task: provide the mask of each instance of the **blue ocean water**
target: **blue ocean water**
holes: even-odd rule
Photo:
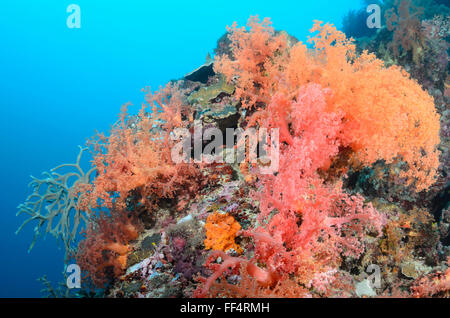
[[[33,232],[33,225],[29,225],[18,235],[13,234],[25,217],[15,217],[17,205],[23,202],[30,191],[27,187],[31,175],[39,177],[42,172],[63,163],[73,163],[78,153],[77,145],[85,145],[86,139],[94,135],[96,130],[107,132],[116,119],[122,104],[130,102],[137,106],[144,100],[140,89],[146,86],[157,88],[172,79],[179,78],[203,63],[208,52],[212,53],[217,40],[234,21],[243,26],[251,15],[270,16],[276,29],[282,29],[304,41],[315,19],[331,22],[340,27],[343,15],[351,9],[360,9],[360,0],[272,1],[177,1],[165,2],[132,0],[121,3],[101,0],[74,0],[70,1],[52,0],[33,1],[1,0],[0,5],[0,98],[1,111],[0,201],[2,212],[0,227],[0,297],[40,297],[41,283],[35,280],[44,274],[54,283],[62,279],[64,251],[57,248],[55,239],[50,236],[37,242],[31,253],[27,253]],[[81,8],[81,29],[67,28],[67,7],[73,3]]]

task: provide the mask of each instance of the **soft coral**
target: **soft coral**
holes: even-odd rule
[[[316,21],[310,32],[318,32],[308,40],[313,44],[312,50],[300,42],[292,46],[285,35],[274,32],[269,20],[265,19],[261,24],[257,18],[250,18],[248,31],[235,25],[229,29],[233,59],[226,55],[217,57],[215,69],[237,85],[235,96],[240,99],[245,107],[256,110],[249,123],[264,125],[259,119],[272,116],[276,119],[272,123],[279,127],[282,140],[288,143],[293,143],[287,131],[289,120],[299,113],[290,114],[291,105],[304,86],[313,83],[331,91],[325,98],[326,106],[324,112],[343,115],[343,123],[341,140],[349,145],[353,152],[351,163],[355,166],[370,165],[379,160],[385,160],[388,164],[399,158],[406,162],[409,170],[403,172],[401,176],[406,178],[408,185],[414,183],[418,191],[428,188],[434,181],[438,164],[439,118],[434,107],[433,98],[426,92],[403,70],[398,67],[385,68],[382,61],[364,51],[359,57],[354,44],[332,25]]]
[[[128,105],[124,105],[118,124],[114,127],[109,137],[100,136],[100,140],[94,143],[96,151],[93,164],[97,169],[97,176],[91,187],[87,189],[89,200],[85,200],[82,209],[92,209],[98,207],[99,202],[110,209],[114,203],[123,207],[132,190],[148,209],[153,208],[156,199],[166,198],[177,199],[180,204],[186,196],[193,195],[207,182],[196,164],[182,163],[176,164],[171,159],[171,150],[173,141],[169,137],[174,127],[187,125],[187,121],[182,121],[186,107],[183,101],[183,92],[176,84],[170,84],[155,93],[147,95],[147,104],[143,105],[137,117],[130,117],[127,112]],[[134,118],[133,122],[129,118]]]
[[[93,218],[85,231],[85,239],[80,242],[76,257],[77,263],[88,276],[96,287],[104,287],[106,283],[122,274],[126,268],[128,255],[131,250],[129,242],[138,238],[138,232],[141,226],[137,218],[133,217],[122,211],[113,210],[111,216],[103,214],[97,218]]]

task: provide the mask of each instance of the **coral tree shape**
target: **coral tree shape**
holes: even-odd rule
[[[147,94],[147,103],[142,105],[138,116],[132,117],[128,115],[128,105],[124,105],[118,122],[113,128],[109,137],[99,135],[99,140],[94,143],[96,152],[93,163],[97,169],[98,174],[92,185],[91,189],[86,189],[86,198],[90,199],[84,201],[84,209],[89,210],[102,206],[109,208],[115,203],[123,207],[127,198],[132,191],[140,198],[140,202],[151,210],[154,206],[155,200],[163,198],[175,198],[180,202],[189,195],[194,195],[205,183],[201,172],[196,165],[184,163],[176,164],[171,160],[171,150],[174,142],[170,139],[170,133],[176,128],[182,128],[184,124],[182,117],[188,116],[185,110],[186,106],[183,99],[183,91],[175,85],[169,84],[158,92]]]

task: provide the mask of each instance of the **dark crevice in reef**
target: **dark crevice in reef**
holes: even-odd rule
[[[194,82],[199,82],[203,84],[207,84],[209,78],[214,76],[215,74],[214,70],[213,69],[214,63],[212,62],[208,62],[206,63],[184,77],[185,81],[186,80]]]

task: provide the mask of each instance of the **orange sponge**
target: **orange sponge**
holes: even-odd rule
[[[226,252],[231,249],[239,253],[243,252],[240,246],[235,243],[235,238],[237,234],[241,229],[240,224],[231,216],[228,213],[224,214],[218,212],[214,212],[208,216],[207,221],[205,225],[206,233],[206,238],[204,242],[206,249],[220,250]]]

